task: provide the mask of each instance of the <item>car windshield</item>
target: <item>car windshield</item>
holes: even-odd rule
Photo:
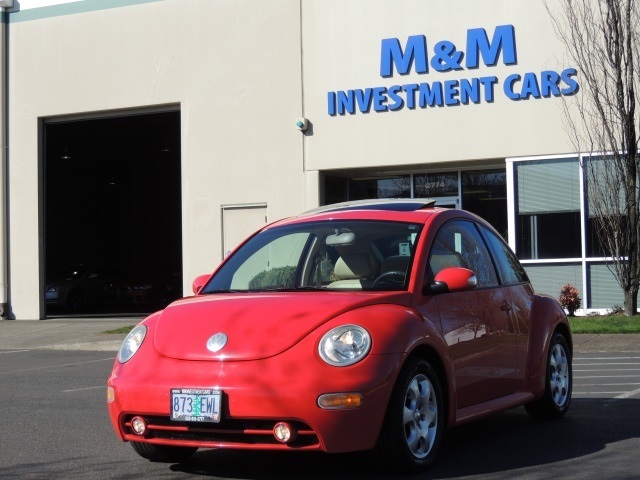
[[[304,223],[267,229],[253,237],[233,254],[203,289],[203,293],[292,290],[402,290],[407,288],[415,247],[422,227],[418,224],[382,221],[323,221]]]

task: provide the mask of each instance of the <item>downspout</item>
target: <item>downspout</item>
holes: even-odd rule
[[[0,318],[5,319],[8,315],[8,238],[7,234],[8,230],[7,222],[8,200],[7,150],[8,115],[7,84],[7,30],[8,16],[7,9],[13,7],[13,0],[2,0],[0,4],[1,9],[0,34]]]

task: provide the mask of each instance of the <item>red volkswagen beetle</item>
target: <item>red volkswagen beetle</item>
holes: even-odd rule
[[[343,452],[372,450],[384,468],[409,472],[427,467],[435,457],[446,428],[522,405],[537,419],[564,416],[570,404],[572,381],[572,339],[566,315],[555,299],[535,294],[519,261],[490,225],[467,211],[433,208],[433,202],[421,200],[387,200],[332,205],[266,226],[245,241],[210,275],[197,278],[193,285],[195,296],[179,300],[142,321],[124,340],[108,382],[108,408],[115,432],[121,440],[130,442],[137,454],[154,461],[182,461],[199,448]]]

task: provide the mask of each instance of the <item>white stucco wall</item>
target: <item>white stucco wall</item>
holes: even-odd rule
[[[188,0],[166,0],[123,7],[59,15],[55,9],[17,13],[9,27],[10,107],[9,207],[10,223],[10,285],[12,310],[16,318],[40,318],[40,272],[42,232],[39,216],[39,120],[54,116],[75,115],[99,116],[104,111],[179,104],[182,114],[183,265],[186,289],[195,275],[211,270],[220,259],[220,204],[266,202],[270,220],[289,214],[293,199],[304,199],[305,184],[301,159],[302,135],[295,127],[296,117],[301,117],[299,3],[291,0],[239,0],[220,2]],[[30,16],[21,21],[19,14],[38,13],[44,18]]]
[[[311,169],[346,168],[354,165],[376,167],[390,165],[421,165],[460,160],[490,159],[533,154],[563,153],[571,149],[562,122],[561,98],[545,98],[514,101],[503,94],[503,82],[510,74],[553,70],[559,72],[573,65],[563,57],[564,47],[557,41],[544,2],[509,0],[482,2],[467,0],[428,2],[417,0],[394,2],[383,0],[310,0],[302,3],[303,29],[305,112],[314,124],[314,135],[307,138],[307,167]],[[409,36],[425,35],[428,52],[432,58],[438,42],[448,40],[465,54],[467,29],[484,28],[490,38],[498,25],[514,25],[518,63],[504,66],[502,59],[493,67],[480,64],[480,68],[438,72],[430,65],[426,74],[412,73],[385,78],[380,75],[381,40],[396,37],[404,48]],[[327,92],[426,82],[430,83],[496,75],[495,98],[493,103],[432,107],[392,111],[349,114],[330,116],[327,107]]]
[[[211,270],[221,257],[221,205],[266,204],[269,222],[318,205],[322,170],[352,168],[427,170],[448,163],[503,162],[506,157],[567,153],[571,148],[562,124],[562,99],[556,97],[513,101],[503,94],[502,83],[509,74],[575,68],[565,58],[543,3],[523,0],[457,1],[385,0],[105,0],[21,0],[9,15],[9,204],[10,300],[14,316],[21,319],[42,318],[42,283],[41,156],[40,122],[53,118],[98,117],[104,113],[170,106],[181,110],[183,241],[183,262],[185,291],[195,275]],[[518,62],[445,72],[411,73],[384,78],[380,74],[381,40],[396,37],[404,48],[408,36],[425,35],[429,53],[444,39],[464,51],[468,29],[484,28],[490,37],[498,25],[514,25]],[[327,92],[410,83],[437,82],[484,76],[497,76],[494,102],[339,115],[328,114]],[[305,136],[294,127],[297,117],[307,117],[313,125]]]

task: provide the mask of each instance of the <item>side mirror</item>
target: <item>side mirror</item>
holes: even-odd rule
[[[473,289],[477,286],[477,278],[474,273],[474,272],[468,269],[459,267],[450,267],[442,270],[436,275],[433,283],[427,286],[425,293],[443,293],[465,291]]]
[[[200,292],[211,276],[211,274],[205,274],[199,276],[195,278],[192,284],[192,289],[193,293],[197,295]]]

